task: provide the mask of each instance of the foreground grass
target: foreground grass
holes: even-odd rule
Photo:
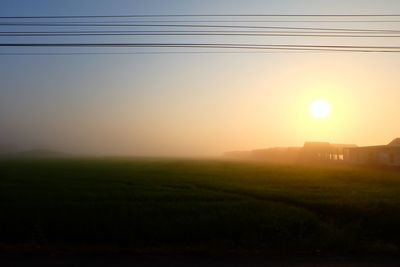
[[[27,246],[70,249],[77,248],[125,249],[139,251],[157,251],[176,253],[183,251],[221,253],[232,251],[271,253],[328,254],[361,253],[400,254],[400,171],[365,169],[343,166],[325,167],[283,166],[260,163],[205,160],[105,159],[70,160],[12,160],[0,162],[0,248]]]

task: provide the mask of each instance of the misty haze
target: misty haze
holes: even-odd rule
[[[80,1],[17,0],[0,2],[0,266],[308,266],[353,267],[400,266],[400,104],[400,89],[400,2],[395,0],[345,0],[331,1],[293,0],[268,1],[254,0],[84,0]]]

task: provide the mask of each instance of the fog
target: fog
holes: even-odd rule
[[[400,126],[398,122],[400,91],[400,77],[397,71],[400,67],[399,53],[332,53],[322,52],[300,53],[293,51],[269,51],[265,53],[245,53],[236,50],[230,53],[204,49],[197,53],[187,49],[170,50],[145,48],[141,49],[47,48],[19,48],[5,47],[0,58],[0,147],[3,152],[37,149],[57,150],[75,154],[106,155],[180,156],[215,156],[231,150],[247,150],[281,146],[302,146],[305,141],[318,141],[364,145],[384,144],[400,135]],[[62,4],[44,0],[34,6],[28,1],[20,1],[16,4],[3,4],[0,9],[5,14],[89,14],[105,13],[126,14],[128,9],[141,13],[246,13],[253,14],[263,10],[273,13],[358,13],[361,1],[336,1],[329,4],[307,1],[300,6],[297,1],[253,1],[249,4],[238,1],[197,1],[134,1],[113,1],[112,7],[108,1],[86,1],[81,6],[68,1]],[[370,45],[396,45],[397,39],[380,38],[336,39],[311,39],[303,37],[229,37],[224,36],[168,37],[163,36],[137,37],[46,37],[3,37],[2,43],[34,42],[143,42],[226,42],[267,44]],[[387,13],[395,13],[400,7],[397,1],[386,1],[382,11],[382,1],[370,1],[368,5],[362,5],[364,14],[373,13],[377,10]],[[333,108],[330,116],[323,119],[312,118],[309,112],[310,106],[316,99],[324,99]],[[391,28],[397,25],[344,24],[330,22],[323,27]],[[319,23],[307,23],[306,27],[321,27]],[[31,31],[44,29],[39,27],[30,27]],[[70,29],[52,27],[53,31]],[[13,26],[5,30],[22,30]],[[88,30],[82,26],[77,30]],[[296,27],[305,25],[296,23]],[[32,55],[22,53],[37,53]]]

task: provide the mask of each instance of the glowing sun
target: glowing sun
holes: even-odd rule
[[[317,100],[313,102],[312,103],[310,107],[310,112],[313,117],[319,119],[323,119],[328,117],[332,111],[331,106],[327,101],[323,100]]]

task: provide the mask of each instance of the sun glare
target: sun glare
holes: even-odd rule
[[[313,117],[318,119],[322,119],[326,118],[330,115],[331,111],[331,106],[327,101],[323,100],[317,100],[313,102],[310,107],[310,112]]]

